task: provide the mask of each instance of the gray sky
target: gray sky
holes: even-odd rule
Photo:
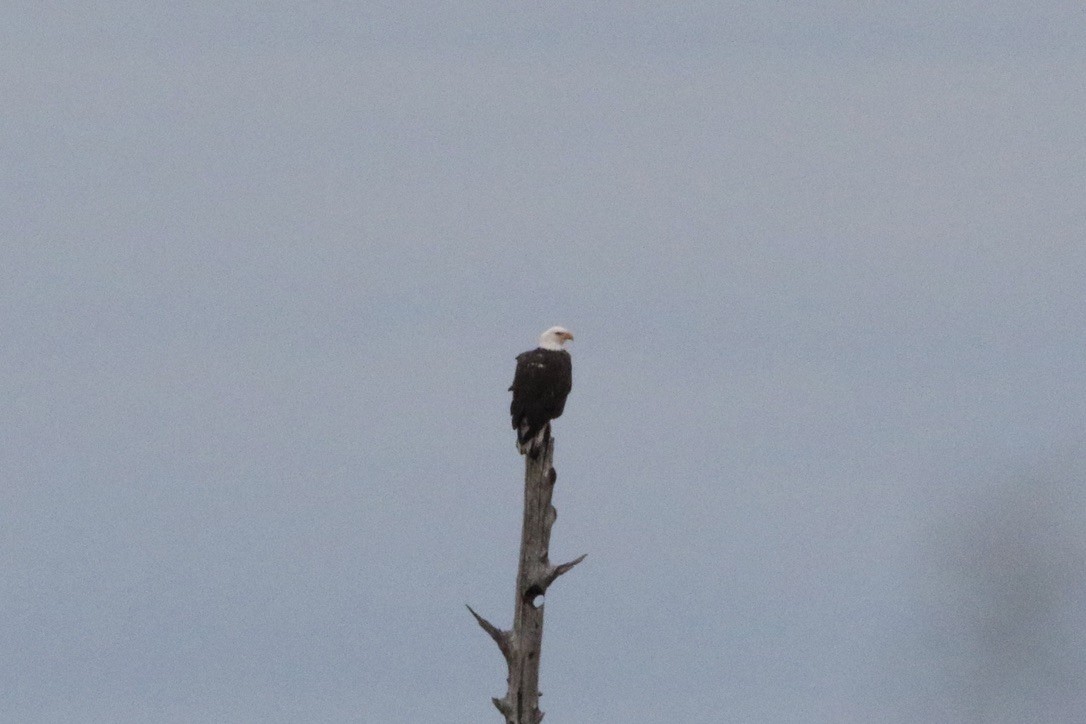
[[[548,723],[1054,721],[1086,718],[1086,496],[1086,294],[1086,19],[1078,2],[922,2],[902,4],[578,3],[216,3],[10,4],[0,11],[0,219],[0,391],[7,413],[0,429],[0,643],[0,720],[34,722],[494,722],[490,697],[505,690],[502,659],[462,605],[507,625],[511,616],[522,481],[506,410],[514,357],[552,323],[574,330],[575,388],[557,427],[555,560],[590,556],[549,592],[541,690]]]

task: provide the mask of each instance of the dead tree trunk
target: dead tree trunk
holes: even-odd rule
[[[539,689],[539,674],[544,612],[543,597],[551,583],[583,560],[585,555],[561,565],[551,565],[548,553],[551,528],[557,516],[551,501],[556,475],[552,465],[554,446],[548,427],[542,449],[536,459],[525,455],[525,484],[524,513],[516,591],[513,630],[500,630],[468,607],[479,624],[497,643],[508,665],[508,691],[503,698],[494,698],[493,703],[504,716],[507,724],[539,724],[544,716],[538,707]]]

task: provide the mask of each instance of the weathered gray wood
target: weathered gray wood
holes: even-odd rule
[[[479,624],[497,643],[508,665],[508,689],[505,697],[492,699],[495,705],[505,718],[507,724],[539,724],[544,716],[538,707],[539,677],[544,614],[543,597],[551,583],[583,560],[585,554],[565,564],[555,565],[550,563],[548,550],[551,530],[557,516],[551,501],[557,475],[553,467],[554,442],[547,427],[539,457],[525,456],[525,486],[524,511],[513,626],[509,631],[500,630],[468,607]]]

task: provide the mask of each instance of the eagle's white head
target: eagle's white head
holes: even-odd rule
[[[554,326],[542,333],[539,339],[539,347],[544,349],[553,350],[562,350],[564,343],[568,340],[573,340],[573,334],[561,326]]]

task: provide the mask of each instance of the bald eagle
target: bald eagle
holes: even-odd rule
[[[517,444],[521,454],[537,457],[549,429],[549,422],[561,415],[572,384],[572,366],[570,353],[562,348],[565,341],[573,339],[573,335],[562,327],[555,325],[541,334],[538,348],[517,355],[517,364],[513,384],[509,389],[513,394],[510,410],[513,429],[517,430]]]

